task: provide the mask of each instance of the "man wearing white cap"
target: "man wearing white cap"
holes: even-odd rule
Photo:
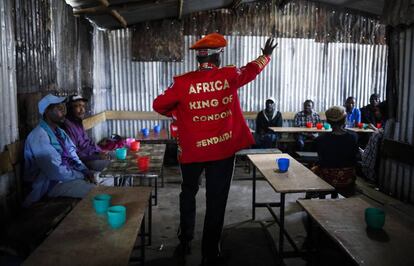
[[[23,204],[26,208],[33,203],[39,201],[43,196],[56,197],[62,196],[67,197],[82,198],[95,186],[87,180],[93,180],[93,174],[88,169],[80,160],[76,153],[76,148],[68,136],[58,125],[64,121],[66,110],[64,103],[66,99],[65,97],[58,97],[51,94],[48,94],[39,101],[38,108],[42,118],[39,124],[29,135],[26,140],[24,152],[25,162],[25,181],[30,182],[32,186],[32,190],[26,198]]]

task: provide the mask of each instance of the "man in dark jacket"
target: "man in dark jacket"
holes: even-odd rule
[[[276,133],[269,129],[269,127],[282,127],[282,116],[280,112],[276,110],[275,105],[275,100],[272,96],[266,100],[266,108],[258,113],[256,120],[256,143],[259,148],[272,148],[276,147],[276,143],[280,136]]]

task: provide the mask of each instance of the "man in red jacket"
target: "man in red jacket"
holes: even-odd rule
[[[180,202],[180,227],[178,233],[180,244],[175,251],[185,264],[185,255],[190,253],[190,242],[193,238],[194,232],[196,208],[195,197],[199,188],[198,179],[204,169],[206,178],[206,212],[203,232],[202,247],[202,265],[217,265],[221,259],[219,247],[227,199],[234,168],[234,154],[241,149],[251,146],[254,142],[252,135],[243,117],[237,93],[238,89],[254,79],[270,61],[270,57],[277,44],[273,45],[274,39],[270,37],[262,50],[263,54],[242,68],[231,66],[220,68],[220,55],[227,44],[225,37],[217,33],[212,33],[197,41],[190,49],[196,50],[199,66],[197,70],[174,77],[174,82],[165,92],[157,97],[153,103],[153,109],[164,116],[172,116],[172,112],[177,116],[178,138],[178,153],[183,181],[181,185]]]

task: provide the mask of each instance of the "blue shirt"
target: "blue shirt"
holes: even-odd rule
[[[65,132],[59,128],[56,130],[59,135],[59,142],[57,138],[50,127],[42,120],[39,125],[30,133],[26,140],[24,149],[25,167],[25,181],[32,182],[32,190],[23,203],[24,206],[27,207],[41,199],[47,193],[59,182],[66,182],[78,179],[84,179],[84,173],[89,170],[80,160],[76,153],[76,148]],[[73,163],[69,164],[62,158],[63,153],[70,158]],[[62,143],[65,147],[61,147]]]
[[[346,127],[347,127],[351,128],[356,126],[356,124],[361,122],[361,113],[359,109],[354,107],[352,111],[348,113],[347,111],[346,123]]]

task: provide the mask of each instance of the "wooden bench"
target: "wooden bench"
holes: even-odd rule
[[[24,141],[17,141],[17,142],[7,145],[6,150],[0,154],[0,170],[1,176],[11,176],[13,180],[13,186],[10,186],[10,191],[2,191],[5,195],[6,199],[2,199],[3,203],[0,212],[1,217],[0,222],[0,250],[7,254],[24,258],[39,245],[70,211],[74,207],[78,201],[77,199],[69,198],[46,199],[41,201],[26,209],[21,207],[22,200],[31,188],[25,189],[22,181],[24,160],[23,157]]]

